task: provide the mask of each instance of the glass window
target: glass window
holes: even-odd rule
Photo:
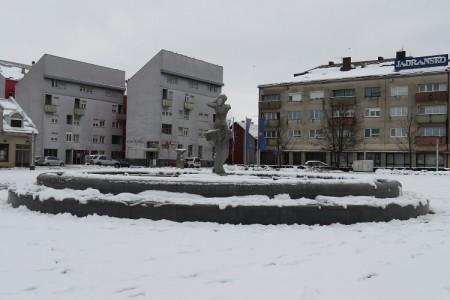
[[[311,91],[310,94],[310,100],[315,100],[324,99],[324,91]]]
[[[381,95],[381,88],[379,87],[366,87],[365,90],[365,97],[380,97]]]
[[[408,114],[408,107],[403,106],[401,107],[391,107],[390,110],[390,115],[391,117],[398,116],[407,116]]]
[[[288,101],[293,101],[291,102],[300,101],[302,100],[302,93],[290,93],[288,96]]]
[[[288,137],[290,138],[297,137],[301,137],[301,130],[295,129],[290,129],[288,132]]]
[[[444,127],[422,127],[418,129],[418,136],[437,136],[435,137],[445,136],[446,134],[446,128]]]
[[[419,109],[419,114],[447,114],[447,106],[445,105],[432,105],[430,106],[420,106]]]
[[[172,134],[172,125],[170,124],[162,124],[162,133],[165,134]]]
[[[378,128],[366,128],[364,131],[364,137],[368,138],[375,137],[379,137],[380,135],[380,129]]]
[[[288,120],[301,120],[301,111],[289,111],[288,114]]]
[[[333,97],[355,97],[355,89],[340,89],[338,90],[333,90]]]
[[[391,128],[390,131],[390,137],[394,138],[401,137],[406,137],[407,135],[407,133],[405,129],[403,128]]]
[[[381,113],[380,108],[366,108],[364,114],[365,117],[380,117]]]
[[[8,154],[9,144],[0,144],[0,161],[8,161]]]
[[[408,86],[404,85],[406,86],[392,86],[391,89],[391,96],[407,96],[408,94]]]
[[[280,99],[280,95],[278,94],[270,94],[266,95],[262,95],[261,97],[261,101],[279,101]]]
[[[419,92],[428,92],[443,91],[447,91],[447,84],[445,83],[436,83],[432,84],[419,84]]]
[[[323,111],[319,110],[312,110],[314,111],[310,111],[310,119],[323,119],[324,114]]]

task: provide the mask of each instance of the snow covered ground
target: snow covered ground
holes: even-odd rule
[[[212,223],[176,223],[168,221],[130,220],[96,216],[79,218],[68,215],[47,215],[29,211],[24,208],[15,209],[8,205],[6,189],[0,190],[0,299],[234,299],[450,299],[450,172],[429,172],[386,171],[373,174],[326,174],[332,176],[350,176],[367,180],[375,177],[399,180],[403,185],[403,192],[419,195],[429,199],[433,214],[405,221],[393,221],[386,223],[364,223],[352,225],[310,226],[219,225]],[[40,168],[34,171],[24,169],[0,170],[0,188],[13,184],[24,185],[33,183],[38,173],[50,169]]]

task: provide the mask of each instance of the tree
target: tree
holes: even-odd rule
[[[340,167],[340,159],[342,152],[353,149],[356,145],[360,144],[363,138],[358,134],[359,127],[353,106],[342,104],[340,105],[332,105],[330,108],[326,109],[324,104],[323,117],[320,130],[320,137],[316,139],[316,144],[320,145],[322,150],[330,152],[333,160],[336,167]]]
[[[409,166],[411,169],[412,165],[413,156],[416,150],[416,137],[418,129],[417,123],[415,121],[415,117],[417,113],[416,109],[413,107],[409,107],[406,116],[402,117],[399,123],[400,127],[400,134],[394,134],[393,135],[391,131],[391,136],[395,135],[396,136],[402,136],[397,139],[397,145],[400,150],[408,153],[409,157]],[[390,130],[396,130],[395,128]]]

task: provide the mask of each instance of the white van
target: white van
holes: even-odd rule
[[[201,166],[201,162],[200,158],[196,157],[187,157],[189,158],[185,158],[185,167],[190,168],[200,168]]]

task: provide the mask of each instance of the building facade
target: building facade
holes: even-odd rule
[[[206,105],[207,103],[217,98],[221,91],[223,84],[223,67],[164,50],[162,50],[128,80],[127,89],[127,113],[129,117],[127,123],[126,156],[135,163],[150,166],[159,166],[172,165],[176,162],[177,154],[177,149],[186,149],[185,157],[199,157],[202,161],[202,165],[211,165],[214,152],[213,145],[205,140],[205,133],[213,128],[214,110]]]
[[[67,164],[79,164],[84,163],[84,156],[90,154],[103,154],[115,157],[123,157],[123,130],[126,117],[123,110],[123,106],[125,86],[125,72],[120,70],[105,67],[45,54],[16,85],[16,97],[17,101],[33,120],[41,134],[37,137],[35,154],[41,156],[57,156]]]
[[[446,167],[450,165],[448,136],[449,128],[448,112],[449,98],[448,88],[450,71],[447,54],[422,57],[407,57],[405,51],[399,51],[395,58],[388,59],[380,58],[370,61],[352,62],[350,57],[345,58],[341,64],[330,63],[295,75],[293,80],[280,83],[259,85],[259,116],[265,120],[264,136],[266,140],[267,148],[261,152],[261,164],[275,164],[277,157],[274,153],[274,149],[278,150],[283,164],[300,165],[309,160],[320,160],[332,165],[349,166],[356,160],[368,159],[374,161],[374,167]],[[352,136],[357,137],[358,142],[351,146],[345,147],[337,158],[318,141],[324,138],[324,130],[337,122],[338,118],[346,120],[346,124],[354,129]],[[340,134],[344,136],[345,128]]]
[[[229,155],[226,163],[231,165],[240,164],[257,164],[257,138],[258,130],[257,126],[253,123],[248,124],[248,132],[246,129],[246,121],[242,122],[234,122],[232,125],[232,132],[233,136],[229,141]]]
[[[35,125],[29,117],[17,103],[14,98],[11,97],[7,99],[0,98],[0,168],[27,167],[33,164],[33,142],[38,132]]]

